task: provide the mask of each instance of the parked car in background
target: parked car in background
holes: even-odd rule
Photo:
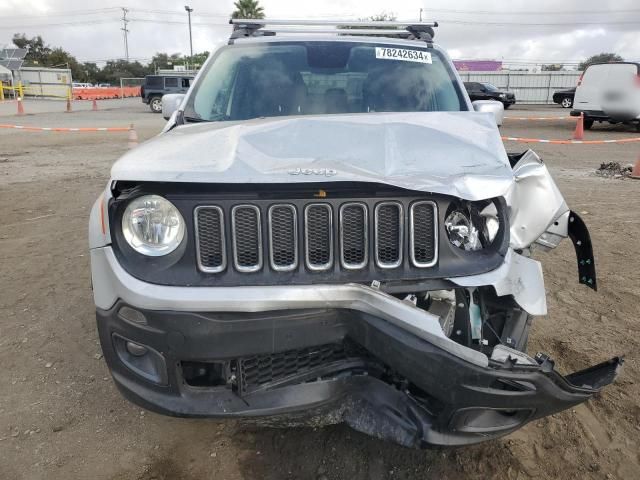
[[[186,93],[188,90],[194,77],[193,76],[169,75],[147,75],[141,89],[141,94],[142,102],[149,105],[153,113],[162,113],[162,96],[169,93],[173,94]]]
[[[472,101],[481,100],[493,100],[502,102],[505,109],[516,103],[516,99],[513,93],[502,91],[495,86],[489,83],[479,82],[464,82],[464,85]]]
[[[633,125],[640,132],[640,63],[628,62],[616,62],[612,63],[591,64],[581,76],[577,86],[574,101],[574,108],[571,112],[571,116],[577,116],[584,115],[584,129],[590,129],[594,122],[624,123]]]
[[[576,87],[574,87],[569,89],[556,91],[553,95],[553,102],[560,105],[564,108],[570,108],[573,106],[574,98],[576,90]]]

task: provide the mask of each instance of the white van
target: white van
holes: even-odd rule
[[[572,117],[584,113],[584,127],[589,130],[595,121],[615,123],[634,123],[640,132],[640,63],[628,62],[591,64],[580,77],[576,91],[574,101],[574,109],[571,113]]]

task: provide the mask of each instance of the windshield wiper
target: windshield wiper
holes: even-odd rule
[[[208,120],[196,117],[185,116],[183,117],[184,121],[194,123],[203,122],[207,122]]]

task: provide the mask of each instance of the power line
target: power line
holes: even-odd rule
[[[107,8],[79,10],[56,12],[48,13],[39,13],[16,15],[3,15],[1,20],[12,19],[18,19],[25,18],[29,19],[34,18],[41,18],[58,17],[62,16],[66,17],[71,16],[79,16],[101,14],[107,12],[111,12],[116,11],[121,9],[118,7],[107,7]]]
[[[464,20],[442,19],[438,21],[443,25],[450,24],[477,25],[480,26],[494,26],[498,27],[519,26],[554,27],[552,26],[588,26],[617,25],[640,25],[640,20],[630,21],[602,21],[582,22],[583,21],[564,22],[492,22]]]
[[[19,25],[0,25],[0,30],[17,30],[31,28],[43,28],[63,26],[80,26],[102,24],[111,23],[120,21],[120,19],[114,18],[116,19],[110,19],[75,21],[63,22],[47,23],[33,24]]]
[[[594,14],[603,15],[612,14],[610,15],[635,13],[640,13],[640,9],[614,10],[599,10],[583,11],[585,10],[575,11],[566,10],[564,11],[511,11],[507,12],[501,11],[475,10],[442,9],[441,9],[436,8],[434,9],[424,9],[430,12],[463,14],[498,15],[502,15],[506,16],[513,15],[581,15],[585,14],[589,15]]]
[[[124,7],[122,7],[122,13],[123,11],[122,17],[123,27],[120,29],[123,31],[124,35],[125,57],[127,62],[129,62],[128,36],[129,31],[127,27],[127,25],[129,21],[127,18],[128,9]]]

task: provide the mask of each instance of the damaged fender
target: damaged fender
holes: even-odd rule
[[[465,277],[448,278],[452,282],[463,287],[477,287],[490,285],[494,287],[498,296],[512,295],[517,303],[528,313],[532,315],[545,315],[547,311],[546,298],[542,268],[540,262],[508,250],[503,264],[497,269],[483,274]]]
[[[449,278],[449,280],[459,286],[468,287],[493,286],[498,296],[512,295],[517,303],[530,315],[543,315],[547,313],[545,289],[541,264],[525,255],[535,248],[546,252],[558,246],[563,239],[570,237],[577,255],[579,282],[595,290],[597,289],[595,262],[589,233],[585,224],[577,214],[569,209],[561,193],[541,159],[533,151],[529,150],[520,156],[510,160],[515,161],[513,185],[505,196],[509,209],[510,233],[510,248],[507,252],[504,263],[501,267],[488,273],[466,277]]]
[[[542,238],[542,245],[548,249],[557,246],[561,239],[567,237],[567,225],[569,209],[560,191],[553,180],[547,168],[539,157],[532,151],[528,149],[520,158],[513,168],[514,174],[514,183],[505,196],[509,209],[510,231],[510,245],[515,251],[527,248]]]

